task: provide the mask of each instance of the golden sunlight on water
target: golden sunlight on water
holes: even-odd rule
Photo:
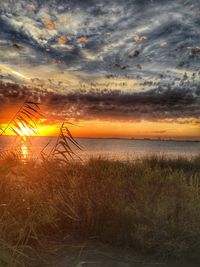
[[[27,142],[23,142],[21,145],[21,148],[20,146],[22,160],[26,160],[29,156],[29,150]]]

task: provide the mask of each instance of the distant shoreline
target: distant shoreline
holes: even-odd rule
[[[187,139],[169,139],[151,138],[133,138],[135,137],[129,138],[111,137],[82,137],[74,136],[75,138],[82,139],[87,139],[104,140],[120,140],[137,141],[153,141],[172,142],[190,142],[194,143],[196,142],[200,142],[200,138],[199,140],[197,139],[193,140]],[[31,138],[39,137],[42,138],[56,138],[56,136],[31,136]],[[9,135],[5,135],[1,137],[15,137],[10,135]]]
[[[143,138],[144,139],[136,138],[105,138],[89,137],[77,137],[75,138],[84,139],[101,139],[105,140],[103,139],[112,140],[122,140],[137,141],[159,141],[174,142],[200,142],[200,140],[196,140],[180,139],[159,139]]]

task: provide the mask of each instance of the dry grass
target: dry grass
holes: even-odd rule
[[[75,238],[87,239],[92,237],[97,240],[117,246],[130,247],[141,252],[153,254],[164,257],[185,257],[199,262],[200,244],[200,189],[199,185],[200,175],[200,156],[189,160],[181,158],[172,160],[165,158],[152,157],[132,162],[122,162],[103,159],[92,159],[85,163],[75,162],[60,164],[55,161],[45,161],[38,163],[30,160],[25,164],[17,159],[8,159],[0,161],[0,266],[29,266],[37,259],[42,258],[41,250],[45,250],[46,243],[62,237],[71,236]]]

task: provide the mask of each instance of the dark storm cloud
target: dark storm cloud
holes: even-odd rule
[[[136,120],[140,120],[144,119],[149,120],[174,119],[192,117],[200,117],[200,89],[198,86],[194,92],[186,88],[178,88],[170,89],[172,88],[167,88],[160,90],[159,88],[145,92],[131,94],[118,91],[96,92],[89,92],[84,94],[78,93],[72,93],[64,97],[56,95],[50,97],[49,102],[50,106],[55,107],[62,104],[65,105],[63,109],[63,116],[66,111],[66,116],[84,119],[92,119],[96,118],[107,119]],[[72,109],[72,113],[68,114]]]
[[[0,84],[0,99],[1,103],[7,103],[20,102],[26,99],[32,99],[36,101],[40,101],[44,106],[46,116],[56,120],[63,120],[69,118],[73,118],[77,120],[82,119],[100,119],[133,120],[156,120],[171,119],[175,120],[180,119],[195,118],[199,118],[200,114],[200,84],[195,83],[192,88],[192,89],[185,86],[171,88],[169,85],[161,88],[157,88],[144,92],[132,93],[124,92],[117,90],[94,91],[76,92],[63,95],[40,90],[31,90],[23,86],[6,84]]]

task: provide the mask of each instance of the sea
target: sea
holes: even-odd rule
[[[85,160],[91,158],[95,158],[99,157],[112,159],[123,160],[130,160],[146,156],[157,155],[171,157],[188,157],[190,158],[194,156],[200,155],[200,141],[195,141],[157,140],[147,140],[125,139],[110,139],[88,138],[76,138],[76,140],[81,146],[82,150],[78,150],[72,146],[74,151],[81,159]],[[38,157],[42,151],[48,154],[55,145],[57,139],[54,137],[31,137],[29,143],[17,145],[22,147],[20,148],[25,158],[30,152],[34,157]],[[12,146],[14,150],[15,148],[16,141],[14,137],[2,136],[0,139],[0,151],[10,150]]]

